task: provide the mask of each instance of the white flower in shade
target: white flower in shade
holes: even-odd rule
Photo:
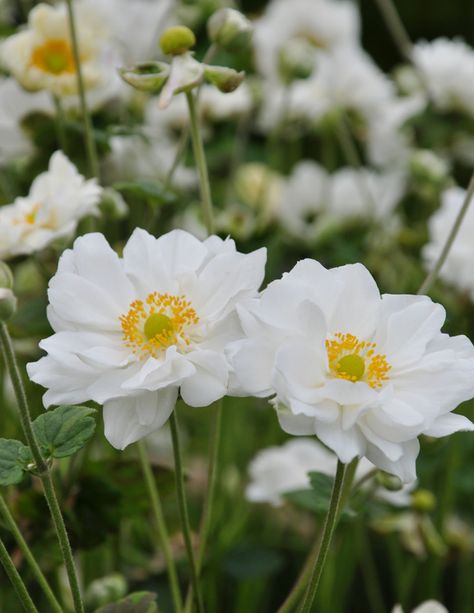
[[[422,74],[436,105],[443,110],[458,110],[474,115],[474,50],[463,41],[459,39],[450,40],[445,38],[440,38],[430,42],[423,41],[416,44],[413,50],[413,61]]]
[[[279,80],[279,67],[281,54],[287,45],[298,39],[308,42],[315,52],[319,49],[332,49],[339,46],[356,44],[359,34],[359,16],[356,6],[350,2],[330,0],[273,0],[268,5],[262,17],[255,22],[253,41],[255,49],[255,61],[260,72],[269,79]]]
[[[32,184],[28,196],[17,198],[12,204],[0,207],[0,258],[5,259],[18,255],[31,253],[42,249],[56,239],[69,236],[75,232],[79,220],[87,215],[99,213],[97,207],[102,191],[95,179],[85,180],[72,163],[66,158],[62,152],[58,151],[51,158],[48,170],[37,177]]]
[[[429,600],[422,603],[413,609],[411,613],[449,613],[447,609],[442,604],[437,601],[433,600]],[[403,609],[401,605],[397,605],[392,609],[392,613],[404,613]]]
[[[89,234],[75,240],[73,249],[65,251],[60,259],[57,272],[50,282],[48,317],[55,334],[39,344],[48,356],[28,365],[29,378],[49,389],[44,396],[44,404],[78,403],[93,399],[104,406],[105,435],[112,445],[121,449],[156,430],[166,422],[174,407],[179,391],[185,402],[192,406],[207,406],[227,393],[228,365],[223,352],[227,344],[242,335],[235,308],[241,302],[255,295],[263,278],[266,254],[264,248],[246,255],[236,251],[234,242],[213,236],[202,242],[183,231],[175,230],[157,239],[141,229],[136,229],[124,248],[122,258],[118,257],[101,234]]]
[[[27,28],[7,38],[0,48],[0,58],[5,66],[24,88],[31,91],[46,90],[58,96],[69,96],[77,93],[76,67],[73,54],[66,7],[64,3],[53,6],[41,3],[30,11]],[[104,30],[97,15],[79,4],[76,8],[76,20],[81,60],[81,68],[86,89],[97,87],[105,78],[102,54],[104,49]]]
[[[443,307],[422,296],[380,294],[375,281],[365,267],[357,263],[328,270],[314,260],[303,260],[281,279],[270,284],[250,308],[240,308],[239,313],[247,339],[236,343],[229,351],[235,371],[234,393],[245,393],[261,397],[273,396],[281,427],[292,435],[314,434],[346,464],[356,457],[366,457],[377,467],[398,476],[406,483],[416,478],[415,462],[419,451],[418,435],[423,434],[438,437],[474,427],[466,417],[452,412],[460,403],[474,395],[474,346],[465,336],[450,337],[439,331],[446,317]]]
[[[440,271],[439,276],[447,283],[469,293],[474,301],[474,206],[470,205],[446,260]],[[453,187],[443,192],[441,206],[434,214],[429,222],[429,243],[423,248],[423,255],[427,266],[430,270],[437,260],[444,246],[464,201],[467,192],[459,187]]]
[[[246,490],[246,498],[252,502],[267,502],[275,506],[280,506],[283,502],[283,495],[292,491],[311,489],[308,472],[317,472],[332,476],[336,473],[337,456],[328,450],[315,439],[299,438],[288,441],[281,446],[269,447],[258,452],[249,465],[248,470],[250,478],[250,482]],[[414,482],[404,486],[400,491],[392,492],[379,487],[375,492],[376,496],[394,506],[408,506],[410,502],[410,493],[415,486]],[[355,477],[356,481],[365,476],[374,469],[374,465],[363,457],[357,467]]]

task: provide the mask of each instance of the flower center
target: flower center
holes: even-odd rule
[[[125,345],[142,358],[155,357],[172,345],[176,345],[180,351],[186,351],[191,343],[191,336],[193,329],[200,320],[190,302],[186,300],[184,296],[177,296],[153,292],[148,295],[145,301],[139,300],[132,301],[128,312],[120,316],[123,338]]]
[[[61,39],[51,39],[40,46],[35,48],[32,55],[32,64],[41,70],[55,75],[59,75],[63,73],[75,73],[75,63],[71,47],[68,41]]]
[[[334,338],[326,341],[326,345],[329,367],[333,376],[353,382],[362,380],[374,389],[381,388],[389,379],[388,374],[391,368],[384,355],[376,353],[376,343],[361,341],[355,335],[339,333],[334,334]]]

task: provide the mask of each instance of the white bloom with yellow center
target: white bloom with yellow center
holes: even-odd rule
[[[28,196],[17,198],[12,204],[0,207],[0,258],[7,259],[17,255],[28,254],[42,249],[54,240],[72,235],[76,230],[79,220],[88,214],[97,214],[98,210],[97,206],[102,192],[95,179],[86,180],[60,150],[51,157],[48,170],[37,177],[32,184]]]
[[[0,48],[0,59],[5,66],[24,88],[32,91],[47,90],[58,96],[69,96],[77,93],[76,65],[74,59],[66,6],[64,3],[53,6],[41,3],[30,12],[26,29],[7,38]],[[101,54],[103,49],[104,31],[96,15],[79,5],[76,9],[76,20],[82,73],[86,90],[99,86],[104,76]]]
[[[273,396],[281,427],[292,435],[314,434],[346,464],[356,457],[366,457],[377,467],[397,475],[406,483],[416,478],[415,462],[419,449],[418,436],[423,433],[436,437],[474,428],[466,417],[450,412],[463,401],[474,395],[474,347],[465,336],[450,337],[439,332],[445,318],[444,309],[426,297],[405,295],[381,295],[370,273],[360,263],[327,270],[315,260],[303,260],[281,279],[270,284],[250,308],[240,309],[239,314],[248,340],[237,342],[229,352],[235,371],[234,392],[262,396]]]
[[[222,240],[214,235],[202,242],[183,231],[175,230],[157,239],[141,229],[136,229],[124,248],[120,259],[101,234],[89,234],[76,240],[72,249],[63,252],[56,275],[50,281],[48,317],[55,334],[39,344],[49,355],[27,366],[30,378],[48,389],[44,397],[45,405],[82,402],[92,400],[104,405],[105,435],[114,447],[121,449],[162,426],[173,410],[179,391],[185,402],[192,406],[207,406],[227,393],[228,364],[224,354],[225,345],[243,336],[235,310],[238,304],[256,295],[264,274],[266,254],[264,248],[246,255],[237,252],[233,240]]]

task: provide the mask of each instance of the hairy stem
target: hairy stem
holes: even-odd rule
[[[25,611],[29,613],[39,613],[31,598],[23,581],[11,559],[7,550],[2,540],[0,538],[0,562],[4,568],[5,572],[10,580]]]

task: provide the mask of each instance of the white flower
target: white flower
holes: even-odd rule
[[[457,235],[439,275],[445,282],[457,287],[462,290],[468,292],[474,301],[474,246],[473,242],[474,228],[474,207],[471,203],[460,227]],[[453,187],[443,193],[441,206],[431,218],[429,224],[429,232],[430,240],[423,250],[423,255],[428,268],[432,268],[437,260],[444,246],[466,196],[466,191],[458,187]]]
[[[449,613],[447,609],[443,605],[437,601],[433,600],[429,600],[422,603],[414,609],[413,609],[412,613]],[[397,605],[392,609],[392,613],[403,613],[402,605]]]
[[[252,502],[267,502],[275,506],[283,504],[283,495],[291,491],[311,489],[308,472],[319,472],[333,477],[336,472],[337,457],[314,439],[304,438],[299,438],[288,441],[281,446],[269,447],[258,452],[249,465],[248,470],[250,478],[250,482],[246,490],[246,498]],[[414,482],[404,486],[400,491],[390,492],[383,488],[377,488],[376,493],[377,497],[395,506],[408,506],[410,502],[409,494],[415,486]],[[374,469],[374,465],[363,457],[356,470],[355,479],[360,479]]]
[[[265,249],[245,255],[237,252],[233,241],[213,236],[202,242],[183,231],[175,230],[157,239],[140,229],[136,229],[123,250],[123,258],[119,258],[101,234],[89,234],[77,239],[72,250],[65,251],[59,262],[58,271],[50,282],[48,318],[56,334],[39,343],[48,355],[27,366],[29,378],[49,389],[44,396],[44,404],[78,403],[93,400],[104,405],[105,434],[112,445],[121,449],[162,426],[173,410],[179,390],[184,401],[192,406],[207,406],[227,393],[228,364],[224,355],[225,346],[242,335],[235,309],[237,304],[255,295],[264,275]]]
[[[423,433],[435,437],[445,436],[459,430],[472,430],[474,426],[466,417],[451,412],[459,403],[474,395],[474,347],[465,336],[450,337],[439,332],[445,318],[445,309],[423,296],[380,294],[375,281],[365,267],[357,263],[328,270],[314,260],[303,260],[281,279],[270,284],[250,308],[240,308],[239,314],[248,340],[237,342],[229,351],[237,379],[233,391],[264,397],[276,394],[274,401],[281,427],[292,435],[314,434],[346,464],[356,457],[366,457],[377,467],[397,475],[406,483],[416,478],[415,462],[419,449],[418,436]]]
[[[278,80],[280,55],[285,46],[296,39],[301,39],[310,43],[314,47],[315,52],[319,49],[332,49],[340,46],[356,44],[359,34],[359,15],[355,6],[351,2],[328,0],[272,0],[261,18],[255,22],[253,40],[255,48],[255,58],[258,69],[265,76],[273,80]]]
[[[413,59],[423,76],[428,86],[431,96],[441,110],[459,110],[474,115],[474,50],[463,41],[459,39],[450,40],[445,38],[440,38],[430,42],[423,41],[416,44],[413,50]]]
[[[88,214],[97,214],[97,207],[102,191],[95,179],[85,180],[72,163],[66,158],[62,152],[58,151],[51,157],[48,170],[37,177],[32,184],[28,196],[17,198],[13,204],[0,207],[0,258],[4,259],[41,250],[55,239],[72,235],[75,231],[79,220]]]
[[[5,66],[24,88],[31,91],[46,90],[58,96],[69,96],[77,93],[77,80],[66,7],[64,3],[53,6],[41,3],[32,9],[29,15],[27,28],[7,38],[0,48],[0,57]],[[79,5],[76,9],[76,19],[81,59],[81,67],[85,86],[87,90],[97,87],[105,79],[103,61],[101,55],[103,51],[105,34],[97,15]]]

